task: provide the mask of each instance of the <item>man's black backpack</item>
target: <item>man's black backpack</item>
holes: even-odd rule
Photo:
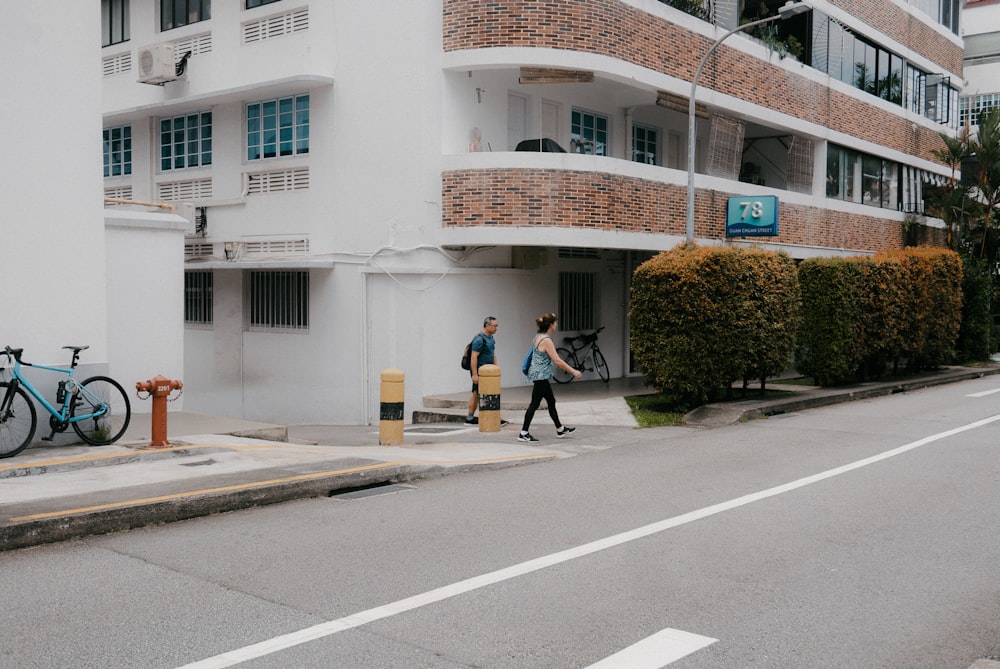
[[[461,368],[464,370],[471,370],[471,358],[472,346],[475,341],[480,335],[478,333],[467,345],[464,350],[461,360]]]

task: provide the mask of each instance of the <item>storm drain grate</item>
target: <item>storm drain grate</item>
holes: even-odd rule
[[[356,500],[374,496],[393,494],[416,489],[416,486],[385,482],[381,483],[375,483],[371,485],[333,490],[329,493],[329,497],[341,500]]]

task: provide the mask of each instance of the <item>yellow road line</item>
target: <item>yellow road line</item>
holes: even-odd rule
[[[556,453],[541,453],[522,456],[511,456],[471,460],[426,461],[416,460],[406,460],[382,463],[337,470],[333,470],[255,482],[197,490],[86,507],[8,518],[8,522],[21,522],[35,520],[40,520],[68,515],[79,514],[174,500],[201,495],[242,490],[271,485],[312,480],[329,476],[368,471],[409,464],[471,464],[497,462],[520,459],[534,459],[550,457],[556,457]]]

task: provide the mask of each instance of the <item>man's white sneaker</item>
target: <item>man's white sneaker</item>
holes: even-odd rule
[[[575,431],[575,427],[564,426],[558,430],[556,435],[558,439],[564,437]]]

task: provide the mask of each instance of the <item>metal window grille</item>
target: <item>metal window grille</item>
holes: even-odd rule
[[[186,271],[185,276],[185,322],[193,324],[211,324],[213,320],[213,273],[209,271]]]
[[[250,271],[249,290],[249,324],[251,328],[298,329],[307,329],[309,324],[308,315],[309,289],[308,271]]]
[[[596,328],[596,313],[595,296],[596,274],[587,272],[559,272],[559,307],[558,316],[560,320],[560,329],[567,331],[576,331]]]

